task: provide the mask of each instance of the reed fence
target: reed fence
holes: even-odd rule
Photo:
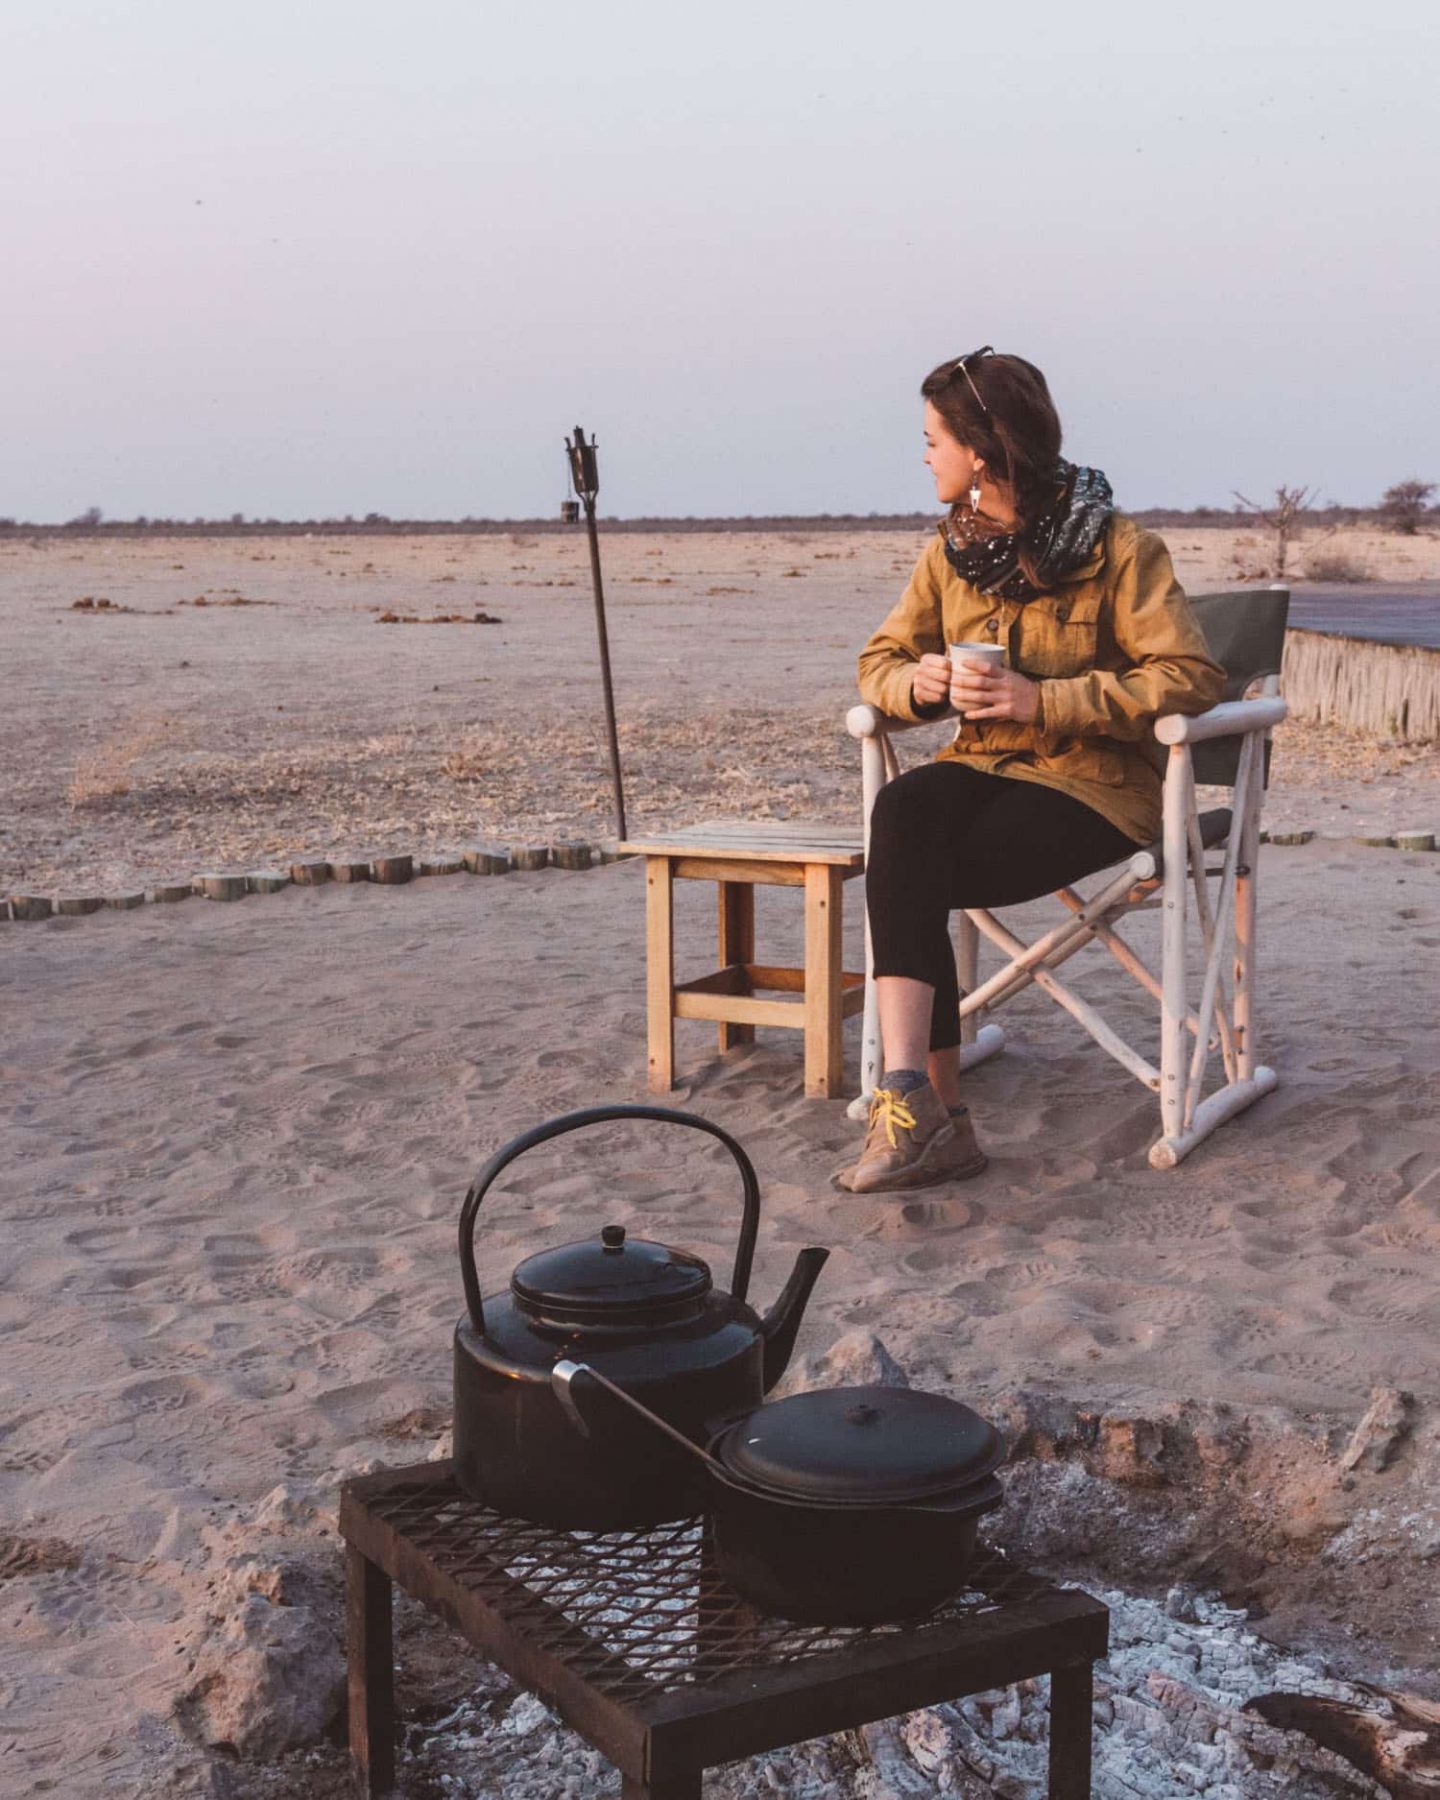
[[[1282,688],[1291,710],[1297,717],[1362,730],[1385,737],[1415,742],[1440,741],[1440,649],[1411,645],[1396,645],[1292,627],[1286,634]]]

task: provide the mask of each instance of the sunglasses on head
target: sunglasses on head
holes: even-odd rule
[[[988,345],[958,358],[953,365],[949,379],[953,380],[957,374],[963,374],[973,396],[987,418],[991,416],[991,411],[982,398],[967,366],[971,360],[978,360],[995,354],[993,347]]]

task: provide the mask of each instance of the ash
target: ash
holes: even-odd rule
[[[1328,1677],[1319,1659],[1282,1653],[1248,1629],[1245,1613],[1178,1587],[1161,1603],[1088,1586],[1111,1608],[1111,1654],[1096,1667],[1094,1794],[1097,1800],[1159,1800],[1201,1794],[1220,1800],[1345,1800],[1384,1796],[1384,1790],[1304,1736],[1274,1728],[1244,1711],[1246,1700],[1275,1690],[1360,1700],[1362,1691]],[[705,1778],[706,1800],[914,1800],[941,1793],[960,1800],[1030,1800],[1046,1791],[1049,1682],[1034,1680],[719,1768]],[[617,1773],[530,1694],[501,1693],[478,1694],[409,1738],[401,1762],[402,1794],[418,1800],[596,1800],[619,1790]]]

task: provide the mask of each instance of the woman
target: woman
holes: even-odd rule
[[[959,1087],[959,996],[947,922],[951,908],[1006,906],[1053,891],[1156,840],[1161,822],[1161,754],[1151,728],[1160,713],[1203,711],[1218,700],[1225,675],[1208,655],[1161,539],[1114,510],[1106,476],[1060,459],[1061,426],[1042,373],[1026,360],[986,348],[938,366],[922,384],[927,462],[946,513],[900,601],[859,656],[859,691],[881,712],[914,722],[957,709],[964,717],[938,760],[883,787],[872,816],[866,883],[885,1073],[873,1097],[864,1151],[834,1179],[850,1192],[895,1191],[974,1176],[985,1166]],[[1003,647],[1004,667],[947,653],[965,641]]]

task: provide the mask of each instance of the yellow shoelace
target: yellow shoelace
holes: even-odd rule
[[[918,1123],[901,1093],[877,1088],[872,1095],[869,1117],[869,1124],[872,1129],[878,1120],[883,1123],[890,1148],[897,1149],[898,1145],[895,1133],[896,1126],[913,1131]]]

